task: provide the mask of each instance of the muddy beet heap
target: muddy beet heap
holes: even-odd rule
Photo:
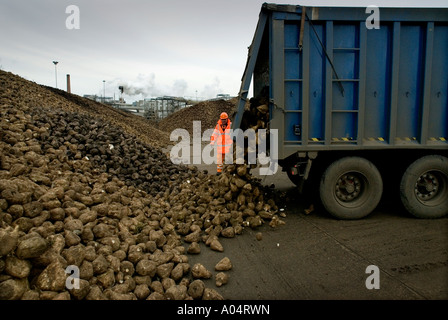
[[[199,121],[201,126],[201,133],[202,135],[206,129],[214,129],[221,113],[226,112],[231,119],[236,110],[236,99],[234,98],[229,100],[204,101],[176,112],[161,120],[157,125],[159,129],[169,133],[176,129],[181,128],[187,130],[191,136],[193,133],[193,121]]]
[[[256,228],[267,220],[273,227],[281,223],[274,195],[240,167],[229,166],[221,177],[211,176],[192,167],[174,165],[164,153],[142,140],[116,121],[67,108],[61,103],[57,106],[50,106],[35,97],[28,103],[11,98],[11,91],[1,90],[0,98],[0,299],[223,299],[214,288],[206,288],[201,279],[210,278],[210,272],[192,272],[203,265],[190,266],[188,254],[200,253],[199,243],[203,242],[213,250],[224,251],[218,238],[239,235],[246,226]],[[43,101],[55,93],[0,70],[2,88],[11,88],[19,81],[21,89],[29,85]],[[70,287],[66,284],[69,265],[79,268],[79,288]]]

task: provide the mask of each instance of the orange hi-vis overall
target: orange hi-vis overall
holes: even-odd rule
[[[217,154],[217,171],[218,173],[222,172],[224,159],[225,159],[225,154],[230,151],[233,143],[230,130],[231,126],[231,121],[229,120],[227,121],[227,125],[224,130],[222,127],[222,123],[221,118],[217,124],[211,137],[211,142],[212,146],[216,141],[218,147]]]

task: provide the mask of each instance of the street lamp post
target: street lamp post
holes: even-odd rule
[[[103,103],[105,103],[105,80],[103,80]]]
[[[55,76],[56,84],[56,88],[58,88],[57,81],[57,67],[58,61],[53,61],[53,62],[55,66]]]

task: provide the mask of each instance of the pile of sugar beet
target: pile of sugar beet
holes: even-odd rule
[[[156,124],[157,128],[169,133],[178,128],[186,129],[190,135],[193,135],[193,121],[200,121],[201,127],[201,134],[203,134],[205,130],[215,128],[217,122],[222,112],[226,112],[231,118],[235,114],[237,99],[233,98],[230,100],[217,100],[203,101],[195,104],[190,107],[185,108],[173,113]]]
[[[279,217],[279,196],[250,175],[242,166],[227,166],[224,174],[217,176],[199,171],[196,167],[173,164],[166,153],[135,133],[126,121],[134,122],[133,117],[124,117],[122,121],[107,108],[92,111],[84,106],[78,109],[73,101],[82,99],[35,84],[10,73],[0,70],[0,299],[19,300],[82,300],[224,299],[215,288],[206,287],[204,279],[215,277],[216,287],[223,285],[229,280],[226,272],[232,268],[232,262],[227,258],[217,261],[215,270],[208,270],[200,263],[189,265],[189,255],[201,253],[201,242],[211,250],[223,251],[220,237],[233,237],[244,232],[244,228],[256,228],[265,223],[275,226],[284,223]],[[73,277],[71,265],[79,269],[79,282],[71,281],[69,277]],[[112,113],[111,120],[103,114]]]

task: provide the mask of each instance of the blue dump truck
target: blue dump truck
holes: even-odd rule
[[[267,130],[278,129],[278,163],[302,193],[316,195],[326,211],[338,219],[360,219],[371,213],[386,195],[396,195],[411,214],[420,218],[441,218],[448,212],[448,8],[379,8],[375,19],[370,18],[375,11],[352,7],[307,7],[296,5],[281,5],[264,3],[262,7],[253,40],[249,48],[247,64],[243,75],[232,129],[243,129],[248,104],[258,102],[268,107]],[[248,100],[248,93],[252,88],[254,96]]]

